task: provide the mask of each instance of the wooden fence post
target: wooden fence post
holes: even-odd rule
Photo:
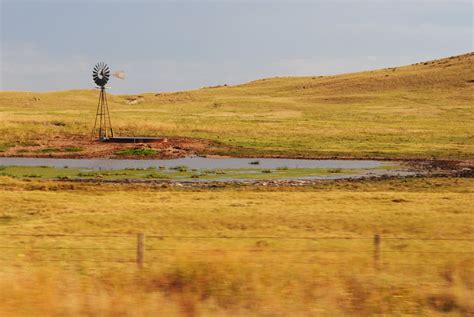
[[[380,259],[380,251],[381,237],[379,234],[375,234],[374,237],[373,244],[374,242],[374,253],[373,257],[374,261],[374,267],[377,269],[379,269]]]
[[[138,233],[137,236],[137,252],[136,261],[138,268],[142,269],[144,264],[144,254],[145,250],[144,247],[145,235],[142,233]]]

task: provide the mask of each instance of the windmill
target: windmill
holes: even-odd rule
[[[99,100],[97,108],[95,121],[93,130],[92,131],[92,138],[98,137],[99,140],[104,141],[108,140],[109,138],[113,138],[114,135],[110,119],[110,116],[105,89],[105,86],[109,79],[110,75],[110,70],[108,66],[102,62],[98,62],[93,69],[92,76],[94,81],[99,88],[100,92]]]
[[[114,132],[112,128],[106,94],[105,87],[111,75],[119,79],[125,79],[125,71],[117,71],[111,74],[109,67],[104,62],[99,62],[94,66],[92,74],[93,80],[100,90],[99,100],[97,108],[95,121],[91,136],[92,139],[96,138],[100,141],[106,142],[123,143],[145,143],[162,142],[164,138],[154,137],[129,137],[125,136],[121,137],[115,137]]]

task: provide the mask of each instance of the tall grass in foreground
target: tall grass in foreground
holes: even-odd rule
[[[366,262],[357,260],[343,264],[321,265],[317,263],[305,265],[282,261],[271,263],[248,263],[241,258],[224,256],[218,261],[202,258],[198,261],[183,253],[174,263],[165,263],[139,270],[131,264],[108,264],[104,266],[78,263],[74,266],[50,265],[33,268],[35,263],[3,266],[0,275],[2,286],[0,292],[0,315],[5,316],[239,316],[366,316],[375,315],[470,316],[474,311],[474,266],[472,261],[458,261],[436,266],[424,265],[388,265],[378,271]]]

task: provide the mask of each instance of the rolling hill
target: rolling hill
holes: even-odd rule
[[[429,158],[469,159],[474,157],[474,52],[463,55],[406,66],[333,76],[285,77],[263,79],[235,86],[225,85],[175,93],[148,93],[137,95],[109,95],[109,103],[114,130],[121,135],[156,135],[188,140],[208,140],[212,146],[206,145],[197,148],[196,152],[203,154],[218,154],[238,156],[256,156],[389,158],[398,159]],[[0,91],[0,149],[3,155],[18,155],[35,156],[43,149],[53,147],[52,155],[61,154],[64,148],[81,144],[75,156],[88,155],[88,148],[103,146],[89,140],[97,103],[98,92],[92,89],[41,93]],[[99,156],[108,156],[106,151]]]

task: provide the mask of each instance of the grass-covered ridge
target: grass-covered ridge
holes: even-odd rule
[[[146,93],[139,96],[109,96],[112,123],[118,135],[181,136],[214,140],[230,147],[222,154],[239,155],[304,155],[309,156],[413,158],[469,158],[474,156],[474,54],[469,54],[408,66],[335,76],[291,77],[264,79],[237,86],[222,86],[175,93]],[[20,92],[0,92],[0,152],[10,147],[31,143],[45,144],[57,137],[67,139],[71,135],[88,138],[93,124],[98,93],[95,89],[44,93]]]

